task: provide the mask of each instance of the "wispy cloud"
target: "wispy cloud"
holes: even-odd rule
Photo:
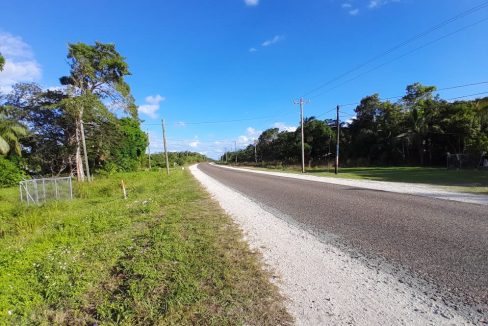
[[[252,127],[247,127],[246,130],[245,135],[243,135],[239,136],[237,142],[239,145],[243,145],[246,146],[251,144],[255,142],[254,141],[258,139],[258,138],[261,133],[261,131],[259,131]]]
[[[285,123],[281,122],[275,122],[273,125],[274,128],[278,128],[281,131],[285,131],[292,132],[296,131],[297,127],[293,126],[286,125]]]
[[[190,146],[192,148],[197,148],[199,146],[200,142],[201,141],[196,140],[194,141],[189,142],[188,146]]]
[[[257,6],[259,4],[259,0],[244,0],[244,2],[246,5],[247,6]]]
[[[359,9],[357,8],[355,9],[349,10],[348,13],[353,16],[355,16],[359,14]]]
[[[387,4],[391,2],[399,2],[399,0],[370,0],[368,5],[368,9],[369,7],[371,9],[378,8]]]
[[[159,110],[161,102],[165,101],[165,98],[158,94],[159,95],[151,96],[147,96],[145,99],[146,104],[142,105],[138,107],[139,112],[140,112],[154,119],[158,117],[157,112]]]
[[[0,91],[5,92],[10,91],[12,85],[18,82],[27,82],[38,81],[42,75],[41,67],[34,57],[31,47],[19,37],[5,32],[0,32],[0,52],[5,57],[6,61],[4,69],[0,74]]]
[[[175,122],[175,127],[179,127],[182,128],[186,127],[186,123],[183,121],[179,121]]]
[[[275,44],[285,39],[283,35],[277,35],[272,38],[263,42],[261,45],[263,46],[261,47],[267,47]]]
[[[257,52],[258,50],[256,48],[252,47],[249,49],[249,52],[254,53],[252,52]]]

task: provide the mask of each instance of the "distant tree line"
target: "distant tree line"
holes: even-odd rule
[[[186,151],[181,152],[169,152],[168,155],[169,167],[181,166],[202,162],[209,161],[209,158],[202,154],[194,152]],[[157,168],[165,168],[166,166],[164,153],[156,153],[150,155],[150,159],[147,155],[144,160],[143,167],[148,169],[149,165],[149,161],[150,161],[152,169]]]
[[[382,101],[379,94],[373,94],[362,99],[355,109],[355,117],[350,121],[341,121],[340,135],[341,151],[341,164],[348,166],[394,165],[423,165],[436,166],[445,165],[448,154],[458,154],[470,166],[477,166],[483,154],[488,152],[488,97],[473,100],[449,102],[435,95],[436,87],[417,84],[407,86],[405,95],[398,102]],[[259,137],[256,143],[236,152],[228,152],[220,158],[234,163],[236,154],[239,162],[266,164],[299,164],[301,160],[301,132],[300,127],[295,132],[281,131],[276,128],[267,129]],[[336,134],[336,120],[319,120],[314,117],[305,118],[304,129],[305,137],[305,162],[310,166],[325,164],[329,158],[332,163],[335,154]]]

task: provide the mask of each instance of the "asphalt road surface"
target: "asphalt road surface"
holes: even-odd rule
[[[233,170],[205,164],[199,164],[200,170],[227,186],[264,205],[281,213],[306,228],[330,238],[330,235],[337,236],[338,242],[368,257],[377,257],[385,260],[395,266],[399,266],[432,283],[444,300],[463,303],[484,316],[488,314],[488,206],[433,199],[424,197],[362,189],[310,181],[293,179]]]

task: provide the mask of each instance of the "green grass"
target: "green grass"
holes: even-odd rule
[[[316,168],[306,169],[307,173],[312,175],[332,177],[352,179],[359,179],[383,181],[394,182],[401,182],[425,184],[439,186],[454,191],[488,194],[488,171],[474,170],[447,170],[443,168],[405,167],[373,167],[351,168],[341,168],[339,173],[336,177],[333,167],[328,170],[325,168]],[[269,168],[270,170],[280,170],[283,172],[300,173],[301,167]]]
[[[250,250],[241,237],[241,232],[200,187],[187,171],[174,171],[168,178],[157,172],[145,172],[119,175],[76,186],[76,199],[70,202],[52,202],[39,207],[19,205],[17,188],[0,189],[0,324],[27,324],[50,325],[56,324],[197,325],[291,324],[291,320],[276,287],[269,282],[269,274],[262,269],[258,255]],[[129,195],[127,200],[122,199],[119,183],[123,178]]]

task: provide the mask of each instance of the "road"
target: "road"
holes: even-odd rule
[[[457,303],[458,299],[483,315],[488,315],[488,210],[486,206],[441,200],[415,196],[356,188],[303,180],[299,180],[227,169],[207,164],[199,164],[200,170],[223,184],[260,203],[297,223],[303,227],[327,238],[336,237],[336,242],[373,259],[384,259],[394,266],[399,266],[432,283],[445,300]]]

